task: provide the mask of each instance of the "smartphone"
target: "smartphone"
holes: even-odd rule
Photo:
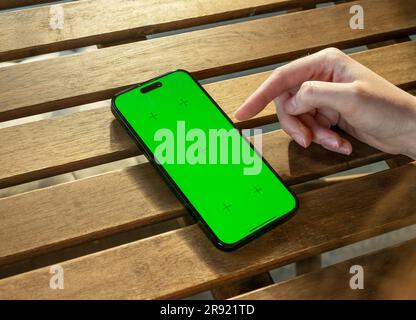
[[[112,112],[165,179],[185,206],[198,221],[208,236],[218,248],[229,251],[239,247],[292,216],[298,205],[297,199],[284,184],[278,175],[245,136],[236,128],[228,117],[197,81],[186,70],[176,70],[132,87],[113,96],[111,106]]]

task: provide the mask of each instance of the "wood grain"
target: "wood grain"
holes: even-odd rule
[[[165,220],[185,214],[185,210],[160,179],[149,163],[124,170],[112,172],[85,179],[54,186],[0,199],[0,264],[7,263],[115,233]],[[306,151],[294,143],[282,130],[263,135],[263,155],[287,183],[291,184],[348,169],[374,161],[384,159],[386,155],[352,139],[355,152],[351,157],[330,153],[315,144]],[[10,234],[14,235],[11,241]]]
[[[319,256],[313,256],[296,262],[295,269],[297,275],[301,275],[302,274],[307,273],[318,270],[321,268],[321,257]]]
[[[1,234],[0,264],[14,260],[19,257],[26,257],[71,245],[137,227],[156,223],[185,213],[183,207],[154,170],[150,164],[146,164],[108,174],[100,175],[95,177],[44,189],[40,189],[23,194],[0,199],[0,216]],[[12,244],[9,240],[11,232],[14,234]]]
[[[265,272],[256,275],[252,277],[238,280],[230,283],[226,283],[218,287],[211,289],[212,294],[215,300],[220,300],[228,299],[230,298],[248,292],[255,290],[262,287],[268,286],[274,283],[272,278],[269,272]]]
[[[59,4],[64,13],[64,22],[63,29],[52,29],[49,24],[51,16],[49,5],[24,11],[16,11],[3,14],[0,19],[0,61],[10,60],[38,54],[92,45],[136,40],[149,34],[177,29],[262,13],[274,10],[285,9],[305,4],[313,5],[315,3],[324,2],[324,0],[247,0],[221,1],[199,0],[190,1],[184,0],[146,0],[142,1],[120,0],[89,0]],[[27,30],[37,30],[29,34]]]
[[[338,299],[416,299],[416,251],[416,240],[412,240],[391,248],[385,249],[340,263],[326,268],[318,272],[310,273],[295,279],[276,284],[236,297],[235,300],[256,299],[266,300],[285,299],[323,299],[327,300]],[[350,280],[353,275],[349,272],[352,265],[359,265],[363,267],[364,273],[364,290],[352,290],[349,285]]]
[[[366,28],[362,30],[351,30],[348,22],[350,18],[349,9],[350,3],[229,25],[97,50],[70,56],[0,68],[0,121],[22,116],[58,109],[108,98],[121,89],[132,84],[143,81],[165,72],[179,68],[186,69],[194,74],[198,79],[286,60],[329,46],[346,47],[364,43],[368,41],[406,34],[416,30],[416,10],[413,0],[363,0],[356,3],[363,6],[366,13]]]
[[[47,267],[0,280],[0,299],[20,299],[24,298],[41,299],[70,298],[74,299],[95,298],[178,298],[190,295],[216,286],[223,282],[244,278],[293,261],[315,255],[328,250],[415,223],[414,209],[416,201],[416,167],[415,163],[364,177],[352,182],[342,183],[300,195],[300,207],[296,215],[289,221],[235,252],[223,252],[215,248],[197,225],[180,229],[97,253],[61,263],[65,273],[65,290],[51,290],[48,285],[51,274]]]
[[[121,159],[138,154],[139,151],[114,119],[109,109],[105,108],[81,112],[66,116],[3,129],[0,129],[0,158],[2,165],[0,172],[0,187],[5,187],[25,182]],[[352,57],[370,68],[393,83],[401,87],[411,87],[416,80],[416,42],[407,42],[400,44],[354,54]],[[223,109],[239,127],[250,127],[273,122],[277,120],[274,106],[271,104],[250,121],[240,122],[233,117],[234,112],[248,96],[252,92],[266,79],[270,72],[265,72],[210,84],[205,86],[207,90]]]

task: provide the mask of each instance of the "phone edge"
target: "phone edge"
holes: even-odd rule
[[[113,95],[111,102],[111,111],[115,117],[128,132],[135,142],[138,147],[143,153],[159,174],[168,185],[178,199],[185,207],[192,217],[197,221],[201,228],[215,246],[223,251],[233,251],[241,247],[279,225],[285,222],[293,217],[299,207],[299,201],[297,197],[281,178],[274,169],[268,162],[254,147],[251,142],[247,139],[247,141],[252,149],[259,155],[261,159],[288,191],[295,201],[295,205],[293,209],[276,219],[236,242],[232,244],[226,243],[219,239],[194,207],[162,166],[157,163],[152,152],[129,124],[121,113],[119,113],[115,104],[115,99],[122,94],[135,89],[150,82],[154,81],[172,73],[180,71],[186,73],[199,87],[235,129],[241,134],[239,130],[228,116],[197,80],[187,71],[183,69],[179,69],[165,73],[141,83],[132,86]]]

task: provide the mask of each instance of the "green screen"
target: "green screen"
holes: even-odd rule
[[[166,154],[174,150],[176,157],[174,162],[165,163],[160,161],[161,165],[182,192],[217,238],[226,245],[232,245],[293,210],[296,205],[296,200],[271,170],[252,149],[246,139],[241,135],[187,72],[179,70],[161,77],[117,96],[114,101],[114,106],[157,159],[156,151],[161,150],[161,143],[172,148],[165,148]],[[217,141],[217,146],[209,139],[204,147],[200,142],[200,148],[195,148],[196,136],[182,144],[176,140],[183,135],[183,126],[187,133],[195,129],[209,137],[213,129],[225,129],[228,133],[228,145]],[[248,155],[261,166],[257,174],[245,174],[243,169],[251,166],[242,160],[243,154]],[[173,133],[174,140],[155,138],[156,133],[164,128]],[[183,160],[180,155],[193,155],[198,159],[207,159],[196,163]],[[157,82],[161,83],[160,87],[145,93],[141,92],[141,89]],[[239,155],[235,153],[232,144],[233,139],[241,144]],[[225,155],[231,160],[221,162],[220,158]]]

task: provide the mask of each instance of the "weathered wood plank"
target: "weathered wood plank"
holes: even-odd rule
[[[1,68],[0,73],[0,120],[5,120],[26,115],[58,109],[108,98],[123,87],[146,80],[164,72],[179,68],[187,69],[198,78],[202,78],[285,60],[329,46],[345,47],[365,43],[366,41],[403,35],[416,30],[416,10],[413,0],[363,0],[356,2],[364,7],[366,14],[366,28],[362,30],[351,30],[348,22],[350,18],[349,9],[351,3],[311,10],[197,31],[87,52],[81,54]]]
[[[222,252],[213,246],[197,225],[184,228],[69,261],[60,263],[65,273],[65,290],[51,290],[48,285],[51,274],[48,267],[0,280],[0,299],[29,298],[40,299],[49,298],[179,298],[214,287],[222,282],[246,277],[300,259],[328,250],[398,228],[415,223],[414,209],[416,201],[416,167],[413,163],[404,166],[364,177],[351,182],[339,184],[300,195],[300,208],[296,215],[289,221],[235,252]]]
[[[416,262],[416,240],[412,240],[403,244],[359,257],[325,268],[318,272],[314,272],[291,280],[269,286],[252,292],[235,297],[235,299],[259,299],[263,300],[274,299],[351,299],[416,299],[416,270],[415,266]],[[363,267],[364,275],[364,289],[360,290],[352,290],[349,285],[352,275],[349,270],[354,264]]]
[[[0,18],[0,61],[4,61],[44,53],[98,44],[119,42],[138,39],[149,34],[177,29],[262,13],[274,10],[286,9],[295,6],[324,2],[324,0],[247,0],[221,1],[199,0],[190,1],[178,0],[146,0],[142,1],[120,0],[88,0],[59,4],[64,16],[63,29],[54,29],[49,25],[53,14],[50,6],[41,7],[23,11],[16,11],[3,14]],[[37,30],[29,34],[28,30]]]
[[[125,132],[120,127],[111,113],[109,109],[103,108],[82,112],[58,118],[39,121],[32,123],[8,128],[0,129],[0,158],[2,165],[0,172],[0,187],[4,187],[46,177],[112,161],[135,155],[139,152]],[[361,62],[396,85],[403,87],[410,87],[416,80],[416,42],[409,42],[358,53],[352,55],[357,61]],[[239,127],[251,127],[276,121],[275,107],[271,104],[253,119],[245,122],[239,122],[233,117],[233,113],[238,107],[261,83],[271,72],[266,72],[205,85],[207,90],[224,110]]]
[[[214,299],[221,300],[228,299],[241,294],[255,290],[262,287],[268,286],[274,283],[272,278],[269,272],[264,272],[249,278],[244,279],[240,279],[236,281],[230,283],[226,283],[222,285],[211,290]]]
[[[117,232],[165,220],[185,214],[183,207],[170,192],[149,163],[128,169],[109,173],[81,180],[0,199],[0,225],[2,229],[0,236],[0,264],[6,263],[84,241],[93,239]],[[315,145],[306,151],[294,143],[282,130],[263,135],[263,155],[288,184],[292,184],[325,175],[385,158],[383,154],[353,139],[354,154],[350,157],[332,153]],[[10,240],[10,234],[15,235]]]

